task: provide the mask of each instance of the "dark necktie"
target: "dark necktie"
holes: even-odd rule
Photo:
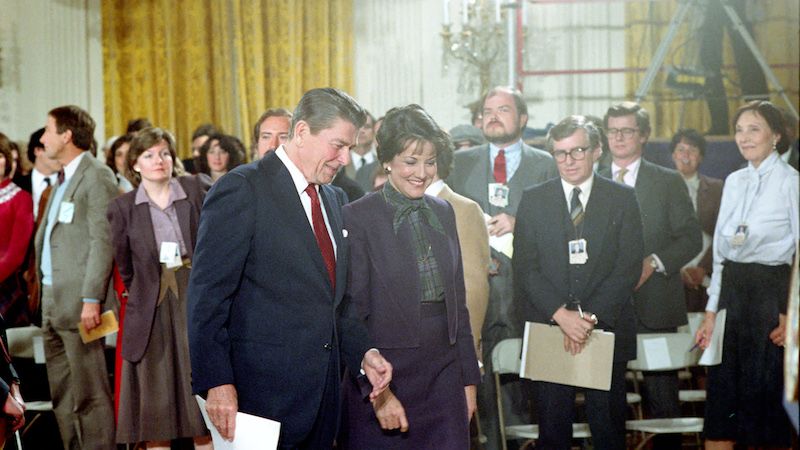
[[[360,159],[360,164],[359,168],[364,167],[366,164],[366,160],[364,156],[363,155]]]
[[[40,289],[40,284],[37,277],[38,264],[36,263],[35,252],[31,251],[29,254],[27,269],[24,275],[27,284],[29,296],[28,299],[28,305],[29,311],[37,311],[39,307]],[[34,228],[34,234],[43,221],[46,211],[46,207],[53,188],[49,178],[45,178],[44,181],[47,185],[40,196]]]
[[[323,257],[324,262],[330,278],[331,285],[335,290],[336,266],[336,261],[332,242],[328,233],[323,216],[319,198],[315,184],[309,184],[305,191],[309,196],[311,200],[312,222],[314,234]]]
[[[493,172],[494,178],[496,182],[504,184],[507,182],[506,171],[506,160],[504,152],[504,149],[500,149],[494,161],[494,168]]]
[[[63,184],[65,177],[64,171],[63,169],[58,172],[57,180],[59,185]]]
[[[582,222],[584,214],[584,210],[581,202],[579,196],[581,192],[580,188],[575,187],[572,192],[570,204],[570,216],[572,221],[575,226],[577,226]]]
[[[38,229],[38,227],[42,220],[45,213],[46,206],[52,191],[52,186],[49,178],[45,178],[44,181],[47,185],[43,191],[40,197],[37,209],[37,213],[35,227],[34,229]]]

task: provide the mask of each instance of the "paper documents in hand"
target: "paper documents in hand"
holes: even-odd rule
[[[513,233],[508,233],[501,236],[489,236],[489,241],[490,247],[501,253],[505,255],[509,258],[513,258]],[[484,218],[487,224],[492,217],[487,214],[484,214]]]
[[[211,433],[215,450],[272,450],[277,449],[280,430],[280,422],[240,412],[236,413],[236,421],[233,441],[224,440],[207,415],[206,402],[199,396],[195,396],[199,406],[205,423]]]
[[[559,327],[537,323],[526,322],[523,340],[522,359],[519,377],[540,381],[608,391],[610,389],[615,337],[613,333],[595,329],[582,351],[575,356],[564,350],[564,336]]]
[[[709,346],[703,352],[699,360],[698,365],[706,366],[717,365],[721,363],[723,348],[723,344],[725,329],[726,313],[726,309],[721,309],[716,315],[714,328]]]
[[[88,331],[86,329],[82,322],[78,324],[79,332],[83,343],[85,344],[101,338],[119,331],[119,326],[113,311],[109,310],[100,315],[101,322],[100,325]]]

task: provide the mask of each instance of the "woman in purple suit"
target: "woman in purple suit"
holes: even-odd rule
[[[420,106],[410,105],[388,111],[378,135],[378,158],[389,179],[382,189],[344,207],[343,212],[351,254],[347,295],[358,316],[366,323],[374,346],[393,364],[394,372],[391,388],[371,403],[368,399],[369,388],[365,378],[350,373],[343,382],[343,410],[342,433],[338,441],[344,449],[464,449],[469,447],[468,424],[476,405],[476,386],[480,378],[465,301],[463,273],[454,213],[449,203],[424,194],[437,173],[436,154],[451,144],[448,136]]]

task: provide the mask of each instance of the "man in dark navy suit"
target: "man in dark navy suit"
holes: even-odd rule
[[[553,349],[577,354],[582,351],[595,327],[615,333],[615,340],[610,391],[586,389],[587,415],[595,448],[623,450],[625,446],[626,391],[624,378],[627,361],[636,358],[636,323],[632,298],[643,256],[643,232],[639,209],[634,190],[593,174],[593,163],[601,154],[600,133],[597,127],[583,116],[568,116],[549,131],[547,145],[556,162],[560,177],[525,190],[517,212],[513,259],[516,309],[520,320],[557,325],[563,334],[563,349]],[[571,449],[575,394],[575,387],[546,382],[536,382],[534,386],[540,427],[537,449]]]
[[[644,233],[644,256],[640,266],[640,277],[634,296],[638,334],[665,333],[675,332],[679,326],[687,324],[687,314],[680,271],[683,266],[702,250],[702,230],[691,201],[687,187],[678,172],[652,163],[643,158],[644,148],[650,136],[651,128],[649,113],[640,105],[634,102],[624,102],[610,106],[604,118],[612,160],[610,166],[598,171],[600,175],[634,188],[640,208]],[[679,383],[677,371],[649,371],[643,373],[642,400],[646,415],[650,418],[680,418]],[[669,450],[680,447],[681,438],[678,433],[656,435],[653,439],[653,450]]]
[[[280,449],[321,449],[332,448],[338,422],[340,360],[367,378],[365,396],[375,397],[389,385],[393,368],[369,343],[366,329],[342,301],[347,275],[348,245],[342,230],[341,206],[347,201],[342,192],[328,185],[341,166],[346,165],[360,126],[365,122],[365,111],[348,95],[335,89],[313,89],[303,96],[294,112],[288,142],[258,161],[233,170],[217,182],[207,195],[201,216],[189,290],[189,338],[194,392],[207,396],[207,410],[211,420],[224,438],[233,439],[237,410],[281,422]]]

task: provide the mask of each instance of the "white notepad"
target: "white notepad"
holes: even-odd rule
[[[199,406],[206,425],[210,430],[215,450],[273,450],[277,449],[280,430],[280,422],[240,412],[236,413],[236,422],[233,442],[223,439],[208,417],[205,406],[206,402],[199,396],[195,396]]]

